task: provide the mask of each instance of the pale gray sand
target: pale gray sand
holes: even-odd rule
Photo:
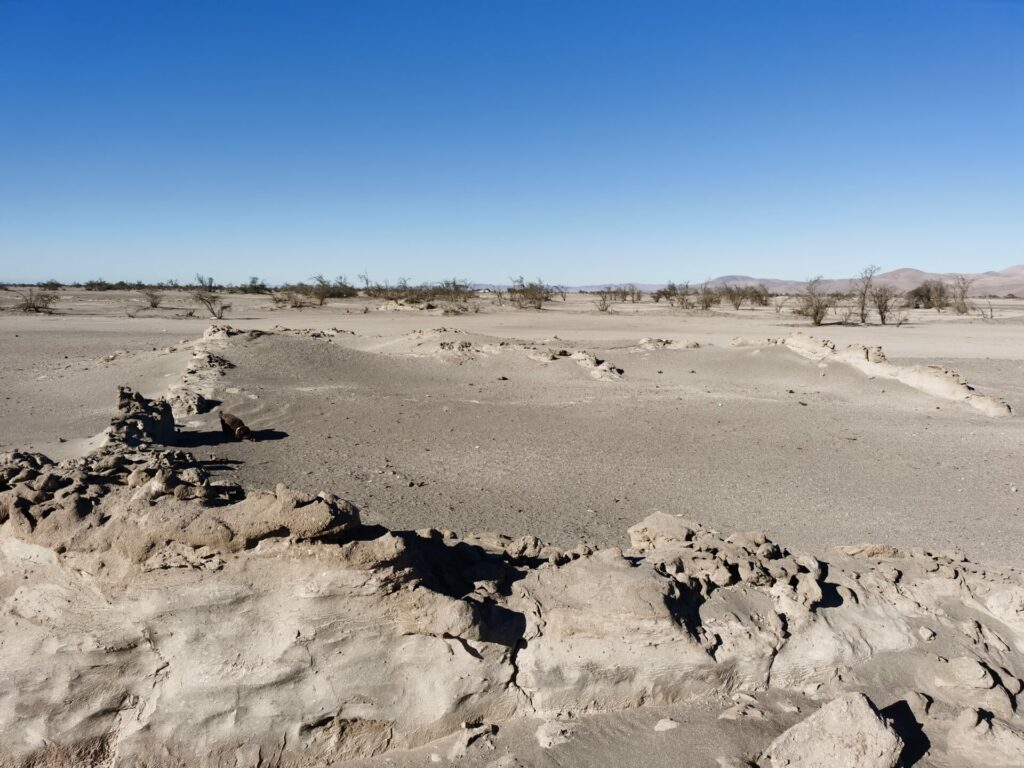
[[[240,463],[232,476],[247,486],[259,486],[270,471],[287,484],[313,491],[327,487],[365,507],[368,517],[392,527],[498,531],[516,535],[530,533],[563,545],[582,538],[606,545],[620,543],[625,522],[658,509],[693,517],[721,529],[761,529],[817,553],[838,544],[870,540],[931,548],[963,547],[969,554],[1003,562],[1022,562],[1016,542],[1024,539],[1020,466],[1003,458],[1024,450],[1024,432],[1016,419],[992,420],[958,404],[939,401],[892,381],[873,380],[840,364],[824,369],[782,348],[759,350],[712,347],[690,350],[591,349],[626,370],[621,381],[596,381],[570,359],[539,364],[514,351],[455,364],[432,358],[385,356],[345,348],[361,340],[338,336],[336,342],[269,335],[253,341],[232,339],[224,353],[234,364],[222,383],[242,391],[225,395],[225,404],[256,428],[286,431],[287,439],[215,445],[211,453]],[[215,418],[198,422],[213,430]]]
[[[203,334],[206,320],[72,315],[41,319],[0,315],[1,384],[19,399],[2,401],[3,434],[35,440],[88,437],[114,413],[114,384],[131,383],[154,396],[179,383],[194,350],[223,356],[234,367],[206,369],[191,379],[248,422],[259,442],[225,442],[215,413],[183,417],[178,441],[210,467],[113,443],[91,457],[85,476],[72,467],[27,472],[33,457],[8,457],[0,552],[6,675],[16,691],[1,712],[4,747],[35,761],[74,754],[193,755],[192,763],[260,765],[266,755],[379,756],[356,764],[410,766],[453,761],[465,766],[710,766],[781,763],[763,755],[790,733],[792,754],[825,754],[840,735],[881,756],[866,733],[888,742],[890,755],[871,764],[894,768],[903,737],[905,765],[1012,765],[1021,749],[1020,573],[991,566],[1021,562],[1021,417],[991,418],[969,406],[775,345],[732,346],[729,339],[789,336],[804,325],[766,313],[596,315],[580,299],[546,313],[486,310],[478,315],[358,312],[365,302],[347,302],[312,312],[275,313],[246,297],[235,326],[350,327],[358,333]],[[1019,403],[1020,336],[1023,326],[925,317],[904,329],[829,327],[817,332],[840,342],[884,343],[896,362],[956,365],[983,391]],[[396,528],[449,528],[468,535],[464,541],[360,527],[350,506],[285,490],[260,494],[281,481],[297,489],[330,490],[363,506],[362,522]],[[563,552],[476,533],[536,534],[557,544],[626,545],[625,528],[657,509],[689,518],[654,516],[630,534],[629,549]],[[864,690],[895,726],[869,711],[822,732],[813,717],[856,696]],[[862,541],[938,550],[961,546],[976,564],[879,548],[827,553],[828,546]],[[594,368],[585,355],[535,360],[547,348],[590,352],[624,371]],[[700,348],[645,348],[643,335],[700,341]],[[757,537],[723,535],[758,528],[797,552],[792,556]],[[217,467],[252,490],[203,483]]]
[[[230,340],[224,354],[237,365],[219,383],[226,405],[260,428],[288,433],[285,439],[195,448],[239,462],[233,475],[249,486],[266,485],[269,477],[309,490],[329,489],[366,507],[368,517],[401,528],[430,527],[534,534],[556,542],[620,542],[625,523],[654,510],[681,512],[727,530],[761,528],[808,550],[865,540],[940,548],[958,545],[974,556],[1021,563],[1017,541],[1024,539],[1024,470],[1018,460],[1024,441],[1021,419],[991,420],[973,411],[833,364],[825,370],[784,350],[732,349],[730,339],[775,337],[811,330],[804,320],[769,310],[676,313],[659,304],[619,305],[611,315],[596,313],[589,298],[576,295],[539,313],[480,303],[481,313],[450,317],[428,312],[378,312],[379,303],[358,299],[300,311],[273,311],[265,297],[235,297],[231,323],[242,328],[348,328],[357,333],[327,340],[282,336]],[[67,294],[60,316],[37,318],[0,313],[0,352],[8,363],[0,373],[0,447],[33,447],[59,454],[103,429],[112,410],[114,385],[125,382],[156,396],[183,370],[189,351],[160,351],[200,335],[211,320],[176,318],[177,308],[129,320],[122,311],[131,294]],[[892,360],[958,366],[982,391],[1002,394],[1020,409],[1024,347],[1023,302],[1002,302],[999,323],[919,311],[904,328],[828,326],[814,331],[838,343],[882,343]],[[406,335],[443,326],[468,331],[466,338],[539,343],[558,335],[563,346],[589,350],[626,370],[620,381],[596,381],[570,359],[541,364],[510,350],[457,364],[423,354]],[[637,350],[640,337],[699,340],[701,349]],[[210,414],[189,429],[215,430],[216,418]],[[103,361],[120,349],[131,353]]]

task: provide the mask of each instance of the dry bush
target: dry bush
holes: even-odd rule
[[[598,292],[598,297],[595,301],[595,306],[599,312],[609,312],[611,305],[611,292],[604,290]]]
[[[830,308],[836,304],[837,295],[825,292],[822,287],[823,278],[819,276],[806,281],[803,291],[797,295],[798,306],[793,313],[809,318],[814,326],[820,326],[824,320]]]
[[[213,291],[201,287],[192,290],[191,295],[193,301],[198,304],[202,305],[210,314],[214,319],[223,319],[226,312],[230,310],[231,306],[229,303],[225,303],[220,295]]]
[[[407,303],[417,303],[433,301],[445,301],[459,303],[464,303],[478,294],[470,285],[468,281],[453,279],[435,283],[411,284],[404,278],[399,280],[397,284],[392,286],[388,282],[380,283],[371,282],[365,273],[359,276],[364,283],[363,292],[367,297],[389,301],[403,301]],[[343,277],[334,283],[335,289],[344,291],[346,287],[353,292],[349,295],[357,295],[355,289],[347,284]],[[342,283],[345,288],[341,288]],[[336,296],[342,298],[346,296]]]
[[[148,308],[153,309],[159,308],[163,300],[164,296],[161,291],[151,288],[141,290],[140,292],[147,303]]]
[[[237,292],[242,293],[262,295],[271,295],[273,292],[266,282],[256,276],[251,276],[246,284],[238,286]]]
[[[37,313],[48,314],[53,312],[53,306],[60,298],[57,292],[30,288],[26,290],[14,290],[19,298],[12,309],[26,313]]]
[[[638,303],[642,302],[644,292],[634,284],[630,284],[626,287],[629,299],[632,303]]]
[[[733,285],[723,285],[720,290],[721,296],[738,311],[747,297],[747,291],[744,287]]]
[[[951,290],[952,295],[951,302],[952,307],[955,313],[959,315],[963,315],[968,313],[972,307],[967,297],[974,280],[959,274],[954,280]]]
[[[541,279],[526,283],[522,276],[513,280],[512,285],[508,290],[508,295],[511,301],[520,309],[529,308],[542,309],[544,302],[551,299],[552,291],[550,286],[545,285]]]
[[[881,269],[875,265],[871,265],[862,270],[856,281],[854,291],[859,318],[861,324],[866,324],[868,319],[869,307],[873,300],[872,295],[874,284],[874,278]]]
[[[879,285],[872,288],[870,294],[870,299],[878,314],[882,325],[887,325],[889,321],[892,317],[901,295],[896,289],[889,285]]]
[[[691,293],[689,283],[683,283],[679,285],[670,281],[663,287],[651,293],[651,297],[656,304],[662,299],[664,299],[675,308],[686,309],[692,308]]]
[[[701,310],[708,311],[711,307],[720,303],[721,297],[717,291],[706,281],[698,287],[696,295],[696,304]]]
[[[762,283],[755,286],[748,286],[746,289],[747,298],[753,306],[766,307],[770,305],[770,294],[767,288]]]

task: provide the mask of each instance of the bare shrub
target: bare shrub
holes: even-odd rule
[[[192,289],[191,296],[193,301],[202,306],[208,311],[213,318],[222,320],[226,312],[230,310],[231,306],[229,303],[225,303],[220,295],[213,291],[202,287]]]
[[[159,308],[163,300],[164,296],[162,292],[153,288],[148,288],[141,291],[142,296],[146,300],[148,308],[153,309]]]
[[[873,287],[870,292],[870,300],[878,314],[882,325],[887,325],[892,316],[900,298],[900,294],[893,286],[883,284]]]
[[[747,298],[747,289],[744,287],[728,284],[721,287],[720,292],[723,298],[732,305],[734,309],[738,311],[741,307],[743,303]]]
[[[873,302],[872,295],[874,278],[881,269],[875,265],[870,265],[861,271],[855,284],[854,292],[859,318],[861,324],[866,324],[868,320],[869,306]]]
[[[53,306],[60,298],[57,292],[30,288],[26,290],[14,290],[19,299],[12,309],[26,313],[48,314],[53,312]]]
[[[770,300],[770,294],[767,288],[762,283],[755,286],[750,286],[746,288],[746,292],[747,298],[753,306],[765,307],[769,306]]]
[[[599,312],[608,312],[611,307],[611,295],[609,291],[603,290],[598,292],[598,297],[595,301],[595,306]]]
[[[708,311],[713,306],[720,303],[721,297],[717,291],[712,287],[707,280],[698,287],[696,295],[696,304],[701,310]]]
[[[806,281],[803,291],[797,294],[798,306],[794,313],[809,318],[814,326],[820,326],[826,317],[829,310],[836,302],[836,296],[824,291],[822,287],[823,278],[819,276]]]
[[[788,302],[790,297],[788,296],[779,296],[774,299],[772,306],[774,310],[777,315],[781,314],[782,311]]]
[[[242,292],[251,294],[266,295],[272,294],[271,288],[262,280],[256,276],[251,276],[247,284],[241,287]]]
[[[630,284],[626,287],[629,299],[631,303],[641,303],[645,293],[634,284]]]
[[[512,280],[512,285],[508,290],[509,299],[520,309],[530,308],[542,310],[544,302],[551,299],[552,292],[550,287],[544,284],[542,280],[527,282],[521,276]]]
[[[651,293],[651,297],[656,304],[663,299],[675,308],[684,309],[692,308],[691,293],[689,283],[683,283],[678,285],[670,281],[663,287]]]
[[[963,275],[955,277],[951,289],[952,298],[951,305],[955,313],[959,315],[964,315],[968,313],[972,307],[967,297],[971,287],[974,281]]]
[[[453,279],[435,283],[412,284],[405,278],[400,279],[396,284],[371,282],[365,273],[359,276],[364,283],[363,292],[367,297],[389,301],[402,301],[408,303],[418,303],[438,300],[463,303],[476,296],[476,291],[472,289],[468,281]],[[342,277],[335,281],[331,298],[342,298],[357,295],[357,291]]]

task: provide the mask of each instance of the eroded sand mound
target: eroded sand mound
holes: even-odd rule
[[[853,343],[843,350],[837,350],[832,341],[802,334],[796,334],[785,338],[770,338],[762,342],[754,342],[741,338],[734,339],[732,343],[736,346],[781,345],[808,359],[827,362],[837,362],[847,364],[869,376],[896,380],[908,386],[940,399],[963,402],[991,417],[1004,417],[1013,415],[1012,408],[1004,399],[996,395],[984,395],[977,392],[960,373],[938,365],[916,366],[899,366],[888,361],[880,346],[866,346]]]
[[[393,531],[361,525],[358,509],[330,494],[246,493],[236,486],[214,484],[192,455],[155,446],[173,427],[169,405],[122,390],[107,446],[83,459],[55,464],[35,453],[0,456],[0,678],[0,765],[313,766],[411,748],[458,732],[452,759],[494,736],[494,725],[525,717],[551,718],[540,744],[551,748],[572,736],[564,715],[735,697],[722,718],[765,720],[763,742],[749,758],[764,766],[896,766],[909,742],[925,740],[936,765],[1019,766],[1024,752],[1024,720],[1017,709],[1024,675],[1024,573],[976,566],[958,555],[858,545],[838,551],[827,562],[788,550],[759,533],[723,534],[660,512],[629,529],[630,549],[553,548],[531,537]],[[783,733],[761,699],[782,693],[823,708]],[[878,713],[873,701],[900,701],[911,715],[898,725]]]

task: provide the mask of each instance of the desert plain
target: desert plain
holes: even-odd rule
[[[866,766],[1024,766],[1024,460],[1024,300],[992,300],[992,317],[909,309],[901,325],[811,324],[785,306],[685,311],[648,300],[597,311],[593,295],[571,294],[536,311],[498,304],[485,292],[457,311],[354,297],[300,309],[278,309],[265,296],[237,295],[223,320],[200,317],[184,292],[142,312],[135,293],[63,290],[54,314],[0,313],[0,452],[4,457],[0,530],[1,765],[216,765],[717,766],[848,765],[817,742],[850,741]],[[243,419],[253,439],[234,440],[220,428],[221,411]]]

